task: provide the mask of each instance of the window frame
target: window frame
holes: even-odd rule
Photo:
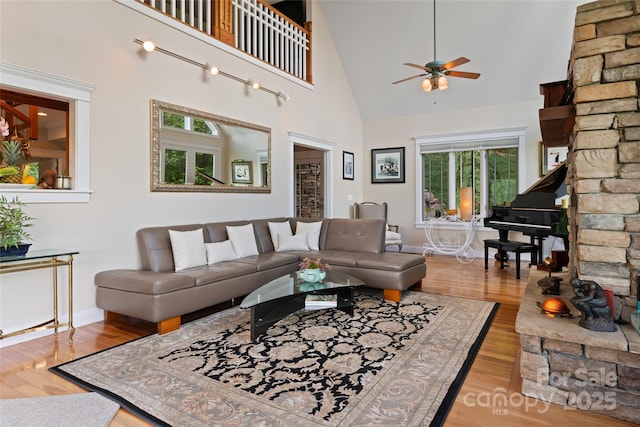
[[[214,160],[214,171],[220,171],[222,167],[222,150],[220,146],[214,145],[208,148],[204,148],[201,146],[189,143],[185,143],[180,141],[169,141],[161,145],[161,152],[160,173],[164,178],[166,164],[165,153],[167,149],[182,151],[186,153],[186,181],[185,185],[194,183],[195,178],[196,154],[199,153],[212,155]]]
[[[91,92],[95,89],[93,85],[60,77],[30,69],[0,62],[0,84],[8,89],[44,97],[50,97],[69,103],[69,164],[73,185],[71,190],[45,189],[31,189],[25,190],[3,189],[3,193],[10,197],[19,197],[20,201],[26,203],[89,203],[92,191],[90,187],[90,102]]]
[[[415,147],[415,192],[415,222],[416,228],[423,228],[426,222],[424,218],[423,196],[424,190],[424,178],[422,154],[429,152],[447,152],[452,153],[456,151],[488,150],[505,146],[505,141],[517,139],[518,154],[518,187],[525,181],[525,169],[524,165],[526,138],[526,127],[514,128],[432,135],[414,137]],[[486,151],[483,151],[481,162],[481,182],[485,183],[487,179]],[[488,212],[484,212],[488,197],[487,192],[481,188],[480,216],[486,216]],[[450,191],[448,205],[451,203],[451,198],[455,198],[455,192]],[[451,223],[450,225],[464,226],[464,224]],[[450,167],[449,173],[451,178],[452,171]]]

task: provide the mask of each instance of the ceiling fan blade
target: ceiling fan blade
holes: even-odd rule
[[[428,75],[425,73],[423,74],[421,74],[413,76],[403,79],[394,82],[391,84],[395,84],[403,82],[416,78]]]
[[[448,70],[457,66],[470,62],[470,60],[469,59],[464,57],[460,57],[445,64],[440,67],[441,69]]]
[[[403,65],[409,66],[417,68],[424,70],[428,72],[430,72],[433,70],[429,68],[422,65],[420,65],[412,63],[404,63]]]
[[[457,71],[447,71],[444,73],[448,76],[455,77],[467,78],[472,79],[476,79],[480,77],[480,73],[469,72]]]

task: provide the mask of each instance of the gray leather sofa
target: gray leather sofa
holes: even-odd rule
[[[141,263],[140,269],[122,269],[99,272],[95,276],[97,306],[104,310],[107,320],[120,314],[158,323],[158,333],[165,333],[179,328],[182,315],[244,296],[261,286],[274,279],[298,270],[298,264],[304,257],[321,258],[336,270],[348,273],[363,280],[369,287],[383,289],[386,299],[400,301],[402,291],[414,286],[418,287],[426,274],[425,258],[415,254],[384,252],[385,221],[369,219],[323,219],[318,244],[320,250],[296,250],[284,252],[275,252],[268,223],[289,221],[291,228],[295,234],[297,221],[317,223],[318,219],[293,218],[271,218],[246,221],[239,221],[140,228],[137,234]],[[186,231],[202,229],[205,242],[221,242],[229,239],[226,227],[244,225],[253,223],[258,255],[177,271],[174,262],[169,230]]]

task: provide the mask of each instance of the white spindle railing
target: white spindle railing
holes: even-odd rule
[[[233,24],[236,47],[270,64],[306,81],[306,55],[309,43],[307,34],[297,26],[272,10],[257,0],[233,0],[234,10]]]
[[[233,8],[233,29],[235,40],[235,47],[255,57],[303,80],[307,80],[307,51],[309,47],[309,38],[307,32],[258,0],[232,0]],[[213,0],[138,0],[190,26],[208,34],[212,34],[213,23],[212,6]]]

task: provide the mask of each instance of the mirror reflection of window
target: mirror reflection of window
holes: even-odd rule
[[[209,185],[211,184],[210,180],[205,177],[207,176],[212,177],[216,177],[215,162],[215,155],[208,153],[204,153],[200,152],[196,154],[195,176],[194,183],[196,185]]]
[[[152,161],[152,191],[257,192],[270,192],[270,152],[271,130],[265,127],[152,99],[151,103],[152,131],[151,137]],[[251,182],[238,182],[233,180],[232,161],[242,159],[251,164]]]
[[[164,152],[164,182],[171,184],[186,184],[186,179],[187,151],[172,149],[166,149]]]

